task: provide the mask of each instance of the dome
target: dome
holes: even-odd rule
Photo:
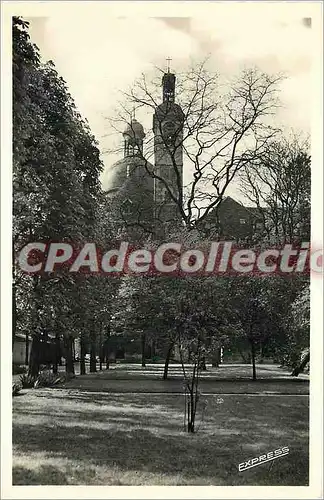
[[[147,172],[147,170],[153,170],[154,168],[152,164],[139,157],[127,157],[119,160],[110,167],[110,173],[109,192],[116,192],[123,188],[127,184],[129,180],[128,174],[131,170],[136,169],[134,170],[140,169],[142,172],[140,176]],[[152,178],[148,173],[146,173],[147,177]]]
[[[134,118],[135,119],[132,119],[130,125],[129,123],[123,133],[123,136],[130,136],[128,137],[142,139],[146,136],[145,135],[144,130],[142,125]]]

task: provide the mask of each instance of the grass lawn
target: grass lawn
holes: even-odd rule
[[[207,371],[202,372],[200,386],[202,392],[216,394],[236,393],[256,394],[254,393],[309,394],[309,375],[301,375],[297,377],[291,377],[290,373],[274,365],[257,365],[257,381],[252,381],[252,371],[250,365],[232,365],[228,364],[213,368],[209,365]],[[65,386],[70,389],[76,389],[80,390],[125,393],[129,392],[178,393],[183,393],[183,372],[180,364],[172,364],[169,368],[168,381],[162,381],[163,371],[163,364],[149,364],[144,368],[135,364],[112,364],[110,369],[80,376],[68,382]],[[187,373],[193,368],[186,364]]]
[[[176,394],[114,393],[89,391],[68,387],[61,389],[36,389],[24,390],[21,396],[13,398],[13,485],[221,485],[308,485],[308,424],[309,404],[307,395],[247,395],[239,394],[201,396],[201,402],[208,402],[203,423],[198,411],[198,434],[190,435],[183,431],[183,397]],[[291,448],[289,455],[242,472],[238,472],[238,464],[284,446]]]

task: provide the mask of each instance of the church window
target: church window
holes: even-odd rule
[[[171,134],[167,136],[166,141],[167,146],[174,148],[175,146],[175,135],[173,134]]]
[[[165,144],[168,146],[174,147],[176,140],[175,128],[175,124],[173,122],[169,121],[163,124],[163,131]]]
[[[165,187],[164,196],[164,200],[165,202],[169,202],[171,199],[170,194],[166,188]]]
[[[133,204],[131,200],[130,199],[126,199],[122,204],[122,210],[125,214],[129,214],[132,208],[132,204]]]

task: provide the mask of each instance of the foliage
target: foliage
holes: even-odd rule
[[[256,378],[255,364],[257,359],[261,359],[266,356],[282,359],[285,351],[291,352],[290,340],[287,328],[287,313],[305,279],[288,276],[283,277],[279,276],[255,276],[251,277],[237,277],[229,279],[227,292],[229,296],[230,306],[235,316],[238,327],[232,338],[233,345],[240,346],[239,349],[250,350],[253,370],[253,378]]]
[[[155,276],[151,277],[134,278],[128,277],[123,281],[123,285],[120,291],[123,304],[114,320],[122,331],[131,331],[133,336],[146,334],[149,338],[153,338],[169,347],[165,365],[164,378],[166,377],[170,353],[174,346],[178,348],[183,371],[185,393],[188,394],[186,408],[188,420],[187,428],[188,432],[195,432],[195,419],[199,397],[199,378],[206,361],[206,356],[212,356],[215,351],[229,342],[229,334],[231,330],[231,312],[227,306],[227,298],[224,292],[224,279],[212,277],[203,277]],[[185,368],[185,362],[189,357],[192,364],[192,369]]]
[[[56,374],[55,374],[48,370],[41,372],[35,381],[34,386],[34,388],[47,387],[52,387],[58,384],[62,381],[61,377]]]
[[[25,374],[20,376],[20,381],[22,388],[33,388],[37,377],[33,376],[29,374]]]
[[[101,330],[108,323],[107,315],[103,317],[109,298],[110,283],[108,279],[98,280],[92,277],[67,274],[63,267],[52,276],[22,274],[15,260],[15,256],[22,246],[30,241],[72,241],[74,245],[101,238],[108,226],[103,222],[106,206],[101,191],[99,176],[103,168],[97,143],[91,132],[87,123],[79,114],[63,79],[58,74],[52,61],[42,64],[38,48],[29,40],[28,23],[19,18],[13,17],[13,181],[14,193],[13,216],[13,341],[16,332],[32,335],[32,346],[30,360],[30,375],[37,375],[40,369],[40,338],[55,339],[56,346],[64,345],[67,371],[73,373],[72,345],[75,338],[82,337],[83,343],[89,340],[88,332],[93,332],[93,321],[97,318],[96,309],[102,321]],[[55,364],[61,355],[58,350]],[[87,308],[89,313],[80,316]]]
[[[21,391],[22,387],[22,385],[16,382],[12,384],[12,395],[13,397],[18,395]]]
[[[309,353],[310,331],[310,289],[307,283],[299,292],[294,301],[291,303],[288,314],[286,327],[287,331],[287,341],[284,359],[282,360],[284,364],[291,367],[295,367],[301,362],[305,354]]]
[[[310,319],[310,290],[309,286],[305,286],[300,292],[296,298],[293,302],[291,306],[291,310],[292,330],[300,332],[304,337],[307,343],[307,337],[309,337]]]

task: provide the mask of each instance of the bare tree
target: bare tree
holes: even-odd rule
[[[247,169],[242,170],[241,181],[241,190],[253,205],[258,208],[259,217],[263,219],[263,225],[269,243],[298,242],[309,241],[310,235],[310,209],[311,159],[309,155],[309,145],[308,140],[299,139],[296,135],[288,138],[282,137],[278,140],[272,142],[256,162]]]
[[[208,70],[206,60],[181,74],[177,74],[177,84],[175,88],[175,75],[166,72],[163,77],[163,101],[161,104],[161,78],[148,79],[144,73],[128,92],[123,93],[123,99],[116,117],[109,121],[115,132],[122,133],[126,122],[132,130],[133,109],[154,113],[153,129],[147,133],[142,147],[137,149],[136,154],[141,160],[148,175],[154,179],[155,193],[160,193],[155,200],[155,218],[168,222],[168,216],[165,211],[161,217],[160,208],[168,205],[176,207],[179,218],[190,229],[199,227],[220,204],[227,188],[239,171],[257,164],[278,131],[271,123],[271,116],[276,112],[281,76],[271,76],[254,69],[244,70],[240,76],[230,81],[222,81],[218,75]]]

